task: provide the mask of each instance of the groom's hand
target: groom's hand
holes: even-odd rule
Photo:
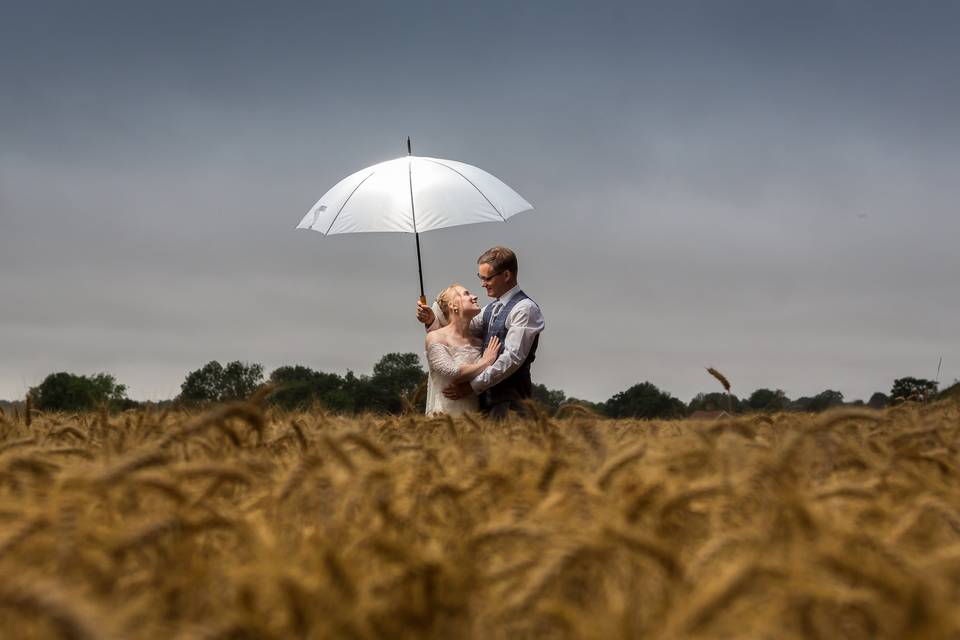
[[[435,314],[430,306],[423,304],[418,301],[416,316],[419,321],[429,327],[432,325],[435,319]]]
[[[452,384],[447,386],[443,389],[443,393],[447,398],[456,400],[472,394],[473,392],[472,388],[468,382],[457,384]]]

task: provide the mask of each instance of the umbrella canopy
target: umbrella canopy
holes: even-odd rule
[[[415,234],[421,295],[420,300],[425,303],[419,239],[419,232],[453,226],[485,222],[502,222],[519,213],[532,210],[532,205],[499,179],[474,166],[456,161],[411,155],[408,138],[408,155],[368,167],[343,179],[325,194],[302,219],[296,228],[315,230],[325,235],[366,232],[407,232]]]
[[[450,160],[410,155],[374,165],[346,177],[325,193],[303,218],[297,228],[318,231],[324,235],[363,232],[406,232],[413,233],[459,225],[486,222],[501,222],[516,214],[532,210],[532,205],[499,179],[472,165]]]

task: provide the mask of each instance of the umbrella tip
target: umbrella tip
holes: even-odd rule
[[[411,141],[409,135],[407,138],[407,143],[408,155],[412,155],[411,145]]]

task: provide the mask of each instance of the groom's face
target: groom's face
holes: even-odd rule
[[[512,287],[512,279],[509,271],[496,271],[494,267],[487,263],[482,263],[478,265],[478,273],[482,286],[486,291],[488,296],[492,298],[498,298]]]

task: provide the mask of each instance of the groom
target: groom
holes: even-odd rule
[[[445,387],[444,395],[455,400],[475,392],[479,397],[481,411],[497,420],[505,418],[510,410],[521,412],[525,410],[522,401],[532,396],[530,367],[535,359],[540,334],[545,326],[543,316],[538,305],[518,287],[518,264],[516,254],[506,247],[496,246],[483,253],[478,259],[478,276],[489,297],[497,299],[493,303],[486,305],[470,324],[470,332],[483,339],[483,350],[492,337],[497,336],[501,344],[499,358],[470,382]],[[429,331],[439,327],[432,309],[425,305],[418,305],[417,318],[427,326]]]

